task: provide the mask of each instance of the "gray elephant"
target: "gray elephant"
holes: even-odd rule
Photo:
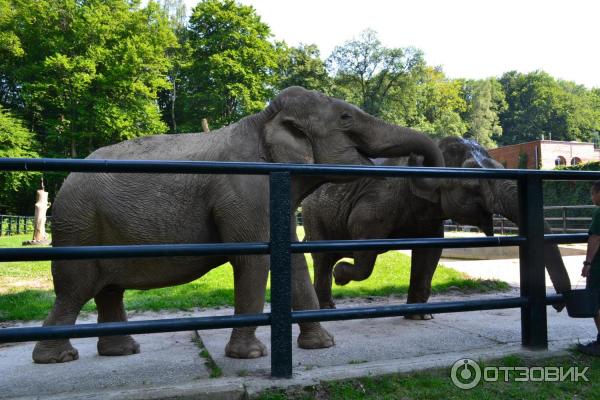
[[[516,182],[508,180],[440,179],[433,185],[418,179],[397,178],[381,179],[367,178],[343,184],[325,184],[302,202],[302,214],[307,240],[436,237],[444,237],[443,221],[450,218],[462,224],[477,226],[489,236],[493,234],[493,214],[499,214],[518,224],[518,203]],[[373,251],[349,253],[313,253],[315,273],[314,284],[321,308],[335,308],[331,293],[332,271],[337,284],[341,285],[366,279],[371,275],[378,253]],[[478,143],[455,137],[447,137],[438,142],[447,167],[468,167],[503,168]],[[407,303],[426,302],[430,295],[432,278],[443,250],[439,248],[412,249],[411,274]],[[571,288],[570,281],[557,246],[548,244],[545,249],[545,264],[556,291],[560,293]],[[386,165],[418,165],[418,156],[386,160]],[[344,261],[336,262],[345,257],[354,257],[354,265]],[[410,318],[430,318],[429,314]]]
[[[53,246],[242,242],[263,242],[269,239],[269,180],[267,176],[239,175],[145,174],[119,173],[71,173],[65,181],[53,205]],[[370,164],[369,157],[422,154],[426,165],[443,166],[442,154],[428,136],[412,130],[384,123],[348,103],[297,87],[291,87],[281,92],[264,111],[209,134],[162,135],[139,138],[99,149],[87,158],[96,159],[204,160],[262,162],[307,163]],[[124,289],[150,289],[186,283],[202,276],[212,269],[228,261],[233,265],[236,314],[259,313],[263,310],[269,265],[268,256],[206,256],[146,259],[118,259],[54,261],[52,267],[56,299],[44,326],[74,324],[82,306],[93,297],[97,305],[99,322],[126,321],[123,299]],[[292,255],[292,296],[294,309],[315,309],[319,307],[303,255]],[[234,328],[225,350],[227,357],[252,358],[266,355],[266,348],[255,336],[256,327]],[[78,358],[78,353],[67,340],[45,340],[37,343],[32,354],[35,363],[67,362]],[[97,348],[99,354],[112,356],[139,353],[139,346],[130,335],[99,337]],[[334,345],[333,337],[317,323],[302,323],[297,344],[302,348],[324,348]],[[292,180],[292,208],[296,208],[302,199],[332,177],[297,177]]]

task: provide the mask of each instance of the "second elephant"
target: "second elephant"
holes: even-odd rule
[[[518,225],[518,196],[516,182],[507,180],[457,179],[440,179],[438,184],[430,189],[417,185],[418,181],[405,178],[376,179],[366,178],[351,183],[325,185],[304,200],[302,207],[303,221],[306,232],[306,241],[336,239],[345,240],[422,237],[444,237],[443,223],[444,219],[452,219],[461,224],[477,226],[488,235],[493,235],[493,214],[500,214]],[[337,284],[341,285],[366,279],[371,275],[378,253],[373,251],[314,253],[315,287],[321,308],[335,307],[332,297],[332,271]],[[422,248],[412,250],[410,283],[407,303],[427,302],[431,292],[431,281],[442,252],[442,248]],[[447,167],[469,167],[502,168],[478,143],[455,137],[441,139],[438,143]],[[557,246],[550,244],[545,247],[545,264],[556,291],[560,293],[571,288],[570,281]],[[385,165],[406,165],[409,160],[404,158],[386,160]],[[344,257],[354,258],[354,265],[344,261],[337,262]]]

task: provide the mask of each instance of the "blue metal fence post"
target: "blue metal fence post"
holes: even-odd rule
[[[292,374],[291,290],[291,216],[291,177],[289,172],[275,172],[270,174],[270,255],[271,277],[271,377],[290,378]]]
[[[529,298],[528,304],[521,309],[522,345],[536,349],[546,349],[548,345],[547,332],[546,295],[544,253],[544,226],[542,180],[538,177],[530,175],[518,180],[519,198],[519,234],[527,238],[526,242],[520,246],[520,288],[521,296]]]

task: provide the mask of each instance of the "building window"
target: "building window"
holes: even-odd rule
[[[555,166],[562,166],[566,165],[566,159],[564,157],[560,156],[558,156],[555,160]]]
[[[571,160],[571,165],[576,165],[582,163],[582,160],[581,159],[577,157],[573,157]]]

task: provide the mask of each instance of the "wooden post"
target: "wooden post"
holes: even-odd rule
[[[207,120],[206,118],[203,118],[201,123],[202,125],[203,132],[207,133],[210,132],[210,131]]]
[[[42,182],[42,188],[36,191],[36,196],[34,226],[34,232],[33,239],[30,241],[23,242],[23,245],[36,245],[51,244],[45,229],[46,219],[46,213],[51,204],[48,201],[48,192],[44,191],[43,179]]]

